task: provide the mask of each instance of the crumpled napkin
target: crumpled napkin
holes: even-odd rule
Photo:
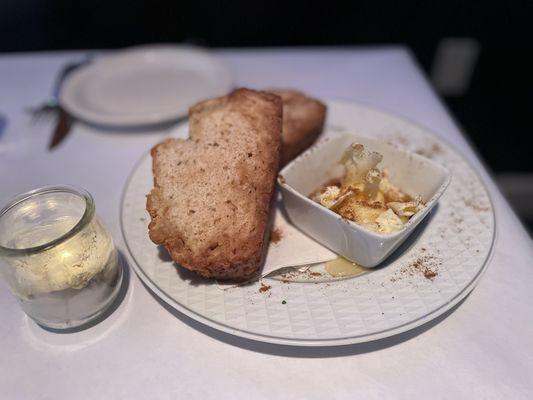
[[[263,268],[260,276],[263,277],[283,268],[305,266],[329,261],[339,257],[333,252],[300,231],[296,227],[290,223],[283,208],[283,204],[280,196],[276,200],[269,243]],[[237,286],[233,283],[216,282],[220,289],[226,289]]]
[[[270,237],[270,241],[266,256],[264,266],[260,276],[266,276],[277,270],[288,267],[296,267],[326,262],[336,258],[337,254],[333,252],[300,231],[289,222],[283,209],[281,202],[277,202],[274,216],[274,220]]]

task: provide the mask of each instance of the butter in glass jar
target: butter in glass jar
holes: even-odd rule
[[[92,196],[85,190],[70,186],[52,186],[27,192],[10,201],[0,212],[0,271],[12,292],[19,301],[25,313],[39,324],[46,327],[60,329],[77,327],[87,323],[101,315],[111,304],[118,294],[122,280],[122,268],[113,240],[96,214]]]

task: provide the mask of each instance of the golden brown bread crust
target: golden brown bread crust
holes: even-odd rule
[[[327,108],[324,104],[317,100],[306,96],[301,92],[294,90],[282,89],[268,90],[281,97],[283,101],[283,116],[282,143],[280,161],[280,168],[281,168],[313,144],[323,130]]]
[[[154,188],[147,197],[147,209],[151,217],[149,233],[152,242],[165,246],[174,261],[188,269],[210,278],[238,280],[246,280],[259,272],[266,228],[278,165],[281,129],[282,105],[280,97],[264,92],[240,89],[226,96],[201,102],[191,108],[189,121],[190,139],[168,139],[155,146],[151,152],[153,159]]]

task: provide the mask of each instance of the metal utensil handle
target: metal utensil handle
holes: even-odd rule
[[[54,84],[52,93],[50,97],[47,102],[49,106],[54,106],[54,107],[59,105],[59,96],[62,84],[68,75],[75,70],[85,65],[90,63],[93,57],[89,56],[85,59],[80,61],[70,63],[64,66],[57,76]]]

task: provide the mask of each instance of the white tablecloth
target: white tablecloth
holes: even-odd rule
[[[404,48],[387,48],[354,48],[261,50],[226,50],[218,52],[232,67],[238,85],[253,87],[296,87],[320,98],[343,99],[363,102],[415,120],[429,127],[450,142],[471,161],[488,185],[496,208],[497,236],[495,251],[487,272],[476,289],[459,307],[429,326],[392,338],[366,344],[331,348],[300,348],[270,345],[241,339],[208,328],[166,308],[151,295],[134,274],[130,274],[130,285],[123,302],[111,316],[92,328],[78,333],[56,334],[45,331],[26,318],[4,284],[0,284],[0,399],[129,399],[170,398],[174,399],[269,398],[305,399],[356,398],[533,398],[533,246],[526,233],[409,53]],[[17,193],[48,184],[70,183],[85,187],[94,195],[98,212],[110,229],[119,248],[126,253],[119,225],[119,204],[124,183],[135,163],[151,146],[167,134],[170,129],[153,132],[104,132],[78,124],[60,148],[50,153],[46,148],[51,132],[51,123],[32,125],[23,108],[39,103],[49,91],[58,69],[66,62],[81,56],[81,52],[0,55],[0,113],[8,119],[6,130],[0,138],[0,204]]]

